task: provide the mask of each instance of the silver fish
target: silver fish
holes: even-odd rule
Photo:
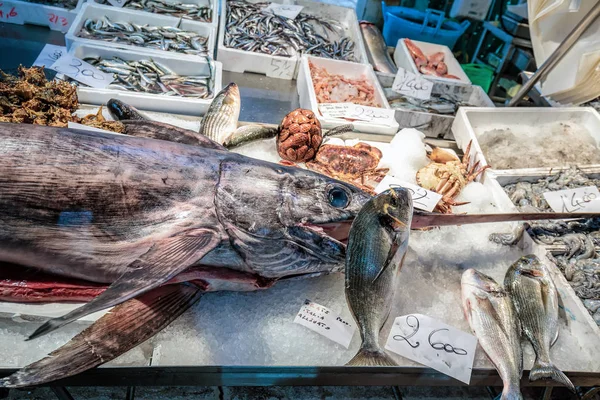
[[[360,21],[360,28],[366,47],[368,57],[371,64],[372,64],[375,71],[391,74],[396,74],[398,69],[388,53],[386,45],[380,30],[375,24],[365,21]]]
[[[230,83],[215,96],[207,112],[201,121],[200,133],[204,135],[218,143],[223,144],[237,129],[238,122],[241,104],[240,94],[238,86],[234,83]]]
[[[346,298],[351,311],[358,325],[362,341],[361,347],[357,354],[346,365],[387,366],[397,365],[379,346],[379,333],[390,312],[400,271],[407,250],[413,209],[410,192],[404,188],[392,188],[378,195],[367,202],[356,217],[351,226],[347,250],[345,275],[346,281],[345,288]]]
[[[171,51],[208,57],[207,38],[196,32],[190,31],[185,31],[178,28],[166,26],[162,27],[150,26],[147,24],[142,26],[125,22],[113,22],[104,16],[99,19],[87,18],[77,36],[90,39],[121,43],[166,51]]]
[[[530,382],[544,378],[549,378],[564,385],[575,393],[575,388],[571,381],[550,361],[550,348],[558,338],[558,294],[555,286],[546,268],[534,254],[519,258],[508,270],[505,276],[504,284],[511,298],[520,321],[523,333],[531,343],[536,355],[536,359],[529,376]]]
[[[204,5],[191,3],[177,2],[169,2],[162,0],[127,0],[122,8],[128,8],[158,14],[166,14],[170,16],[185,18],[201,22],[212,22],[212,13],[211,2],[217,0],[211,0],[208,5]],[[111,4],[106,0],[96,1],[100,4]]]
[[[520,379],[522,375],[522,351],[520,341],[520,327],[512,303],[506,291],[490,277],[473,269],[468,269],[463,274],[461,280],[462,302],[464,312],[467,320],[472,330],[477,337],[481,346],[497,370],[504,384],[501,400],[523,400],[520,390]]]
[[[225,46],[242,50],[288,57],[295,53],[315,55],[321,57],[355,61],[354,48],[355,44],[350,38],[343,36],[343,27],[337,25],[336,22],[302,12],[294,20],[264,10],[270,3],[252,3],[242,0],[226,1],[227,9],[227,17],[225,29]],[[340,37],[339,41],[334,39]]]

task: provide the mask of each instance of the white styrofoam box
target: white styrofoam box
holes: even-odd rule
[[[448,69],[448,73],[459,77],[461,82],[471,84],[470,80],[454,56],[452,52],[447,46],[413,40],[413,43],[418,46],[425,55],[428,56],[438,52],[443,52],[445,56],[444,59]],[[399,39],[394,54],[394,60],[397,66],[414,73],[420,75],[429,80],[440,81],[449,83],[458,81],[456,79],[446,78],[421,74],[414,62],[414,61],[403,39]]]
[[[364,79],[375,88],[375,99],[383,108],[390,109],[389,105],[375,75],[371,65],[355,63],[344,61],[308,56],[302,56],[300,63],[297,86],[301,108],[311,109],[317,116],[323,128],[328,129],[350,123],[346,119],[326,118],[322,117],[318,108],[318,104],[310,72],[309,61],[319,68],[324,68],[331,74],[339,74],[351,79]],[[357,131],[369,133],[375,133],[393,135],[397,133],[398,129],[398,123],[394,121],[388,125],[379,124],[371,122],[359,121],[351,122]]]
[[[461,107],[458,112],[452,126],[452,132],[458,145],[463,148],[472,140],[472,152],[482,166],[489,165],[481,148],[478,139],[484,132],[494,129],[503,129],[510,128],[515,135],[527,137],[535,135],[543,124],[564,122],[566,124],[577,124],[585,128],[599,144],[600,140],[600,115],[591,107],[538,108],[531,107],[523,108],[487,108]],[[504,170],[492,169],[497,176],[516,173],[523,174],[539,174],[550,169],[554,170],[566,166],[559,165],[550,167],[510,169]],[[588,167],[600,167],[599,165]]]
[[[88,2],[83,4],[68,32],[65,36],[66,45],[69,50],[74,43],[102,45],[106,47],[135,50],[133,49],[142,50],[149,54],[163,55],[168,54],[176,54],[181,57],[199,59],[203,57],[171,51],[166,51],[131,45],[121,42],[111,42],[100,40],[78,37],[80,31],[88,18],[97,19],[105,16],[114,22],[124,21],[141,25],[145,25],[162,27],[166,26],[177,27],[183,30],[196,32],[203,36],[208,38],[207,44],[209,55],[214,55],[216,36],[216,26],[209,23],[204,23],[187,20],[183,20],[179,18],[149,13],[103,5]]]
[[[300,57],[291,49],[291,57],[274,56],[262,53],[245,51],[227,47],[224,44],[227,15],[226,0],[221,0],[220,28],[219,30],[217,59],[223,63],[224,70],[241,73],[250,72],[262,74],[271,77],[290,80],[297,78]],[[328,4],[324,4],[306,0],[278,0],[273,3],[296,5],[301,5],[305,8],[301,12],[334,20],[344,28],[344,34],[354,41],[355,45],[354,52],[357,62],[368,64],[368,59],[354,9],[347,8]],[[251,3],[261,3],[265,0],[246,0]]]
[[[74,21],[77,14],[76,9],[72,10],[60,7],[39,4],[16,0],[5,0],[0,3],[0,22],[20,24],[28,24],[39,25],[48,27],[52,30],[66,32]]]
[[[77,90],[78,98],[80,103],[103,105],[111,98],[118,99],[141,110],[200,116],[205,114],[213,98],[203,99],[145,93],[111,89],[100,89],[89,87],[79,86]],[[209,66],[205,60],[199,59],[179,58],[173,55],[150,55],[143,51],[118,49],[96,45],[75,44],[68,53],[81,59],[88,57],[100,57],[104,58],[119,57],[125,60],[139,60],[151,58],[169,68],[179,75],[197,75],[209,72]],[[222,63],[213,61],[214,75],[214,95],[222,89]]]
[[[178,3],[191,4],[206,5],[210,5],[212,10],[212,19],[210,22],[206,22],[214,25],[218,25],[219,18],[218,20],[219,0],[164,0],[168,3]],[[134,10],[140,12],[144,12],[146,11],[139,10],[132,8],[129,10]],[[80,0],[80,3],[84,3],[88,2],[88,0]],[[89,0],[95,2],[101,4],[100,1],[94,0]],[[104,5],[111,6],[110,4],[106,4]],[[124,9],[128,9],[125,5]],[[161,14],[164,15],[170,15],[168,14]]]

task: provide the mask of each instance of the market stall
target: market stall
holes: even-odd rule
[[[592,107],[540,108],[496,108],[481,86],[473,85],[448,46],[401,39],[395,48],[375,47],[352,9],[298,0],[290,9],[267,11],[242,1],[222,1],[220,7],[197,3],[189,18],[110,4],[79,3],[66,36],[27,25],[0,24],[0,35],[12,38],[2,45],[15,55],[0,65],[20,77],[2,78],[3,112],[0,120],[7,144],[22,139],[17,127],[32,123],[32,141],[60,153],[58,142],[77,147],[79,131],[83,148],[122,149],[126,164],[150,154],[167,169],[185,157],[220,160],[214,203],[225,204],[235,218],[218,210],[214,220],[200,231],[220,226],[242,261],[224,277],[213,271],[190,280],[198,297],[185,313],[156,329],[146,338],[104,361],[102,343],[108,343],[112,332],[93,330],[124,310],[118,303],[82,314],[57,330],[43,323],[74,311],[107,289],[107,283],[92,279],[84,294],[78,283],[55,290],[53,281],[45,281],[41,290],[36,275],[12,275],[20,266],[0,265],[0,375],[9,388],[37,384],[57,386],[216,385],[337,385],[510,386],[473,321],[465,302],[465,278],[473,268],[507,288],[512,268],[523,256],[536,255],[556,292],[556,339],[547,344],[552,364],[579,390],[600,385],[600,309],[596,203],[600,115]],[[357,190],[343,206],[352,218],[363,212],[355,203],[404,187],[411,189],[412,231],[400,247],[405,255],[385,263],[399,269],[379,298],[389,302],[389,317],[383,316],[376,340],[392,364],[346,365],[362,349],[361,320],[379,314],[382,304],[370,304],[364,317],[349,302],[350,271],[343,240],[307,242],[324,210],[319,196],[305,200],[302,192],[286,193],[311,184],[310,197],[318,190],[317,173],[327,176],[327,184]],[[72,353],[86,360],[99,348],[100,368],[81,368],[58,351],[53,361],[30,370],[26,368],[76,337],[92,347],[89,352]],[[67,243],[77,243],[103,211],[61,210],[57,225],[69,230]],[[524,338],[515,347],[522,356],[520,386],[570,386],[563,380],[529,380],[529,371],[538,369],[534,347]],[[262,220],[276,213],[284,222],[283,236],[294,244],[283,251],[261,246]],[[57,81],[42,80],[35,70],[15,70],[34,63],[29,53],[18,50],[21,40],[53,62]],[[276,193],[261,173],[265,169],[292,176],[299,167],[304,181],[297,186],[278,183]],[[21,215],[17,204],[6,215],[5,231],[19,238],[19,225],[36,219]],[[150,228],[133,219],[126,224],[127,244]],[[27,160],[44,153],[24,140],[22,168],[34,168]],[[180,166],[187,185],[209,161],[198,162],[190,171],[188,161]],[[52,244],[46,254],[52,261],[61,252],[87,252],[79,245],[65,248]],[[12,174],[18,162],[12,146],[4,145],[7,161],[0,165]],[[248,18],[261,32],[271,38],[259,45],[249,39]],[[292,205],[265,197],[254,200],[262,191],[300,200]],[[96,155],[82,157],[92,168],[113,168],[112,159],[96,164]],[[349,235],[368,242],[375,236],[352,225]],[[22,100],[22,87],[26,85],[42,106]],[[101,236],[120,249],[119,237],[106,234],[113,227],[106,225]],[[224,246],[208,265],[218,265],[230,249]],[[147,324],[164,318],[157,305],[153,318],[141,313]],[[567,189],[571,203],[560,207],[559,190]],[[501,332],[528,322],[519,314]],[[331,205],[349,195],[327,191]],[[0,261],[21,264],[30,258],[14,255]],[[44,292],[54,296],[54,301],[27,300]],[[59,183],[58,190],[77,192],[81,186]],[[233,123],[220,118],[231,103]],[[65,44],[67,48],[43,50],[46,43]],[[301,264],[308,257],[319,257],[318,266]],[[161,184],[181,180],[168,172]],[[133,246],[119,258],[137,257]],[[52,130],[39,124],[84,130]],[[122,181],[123,193],[138,186]],[[568,222],[582,213],[594,218]],[[178,219],[193,213],[185,206]],[[39,337],[25,341],[35,330]]]

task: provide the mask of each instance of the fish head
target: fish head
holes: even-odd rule
[[[516,261],[511,268],[515,270],[519,274],[528,276],[534,278],[542,277],[546,276],[546,270],[544,265],[537,256],[533,255],[527,255],[523,256]]]
[[[239,243],[255,242],[255,246],[246,253],[244,258],[261,258],[260,248],[264,253],[282,251],[282,261],[292,253],[299,259],[303,259],[305,264],[296,268],[311,272],[315,268],[335,270],[343,267],[346,247],[344,243],[352,220],[371,196],[357,187],[308,170],[255,160],[249,163],[245,157],[229,153],[230,161],[222,162],[216,199],[218,218]]]
[[[503,293],[503,288],[491,277],[474,269],[468,269],[462,274],[461,283],[463,294],[466,292],[475,294],[477,297],[486,298],[490,295],[494,295],[498,293]]]
[[[211,103],[207,114],[212,113],[223,113],[231,118],[229,119],[237,125],[239,117],[241,105],[241,100],[238,86],[234,83],[230,83],[216,95]]]
[[[375,208],[380,213],[380,219],[383,224],[396,232],[406,232],[407,235],[411,225],[413,210],[413,206],[411,193],[408,189],[401,187],[393,187],[376,196],[372,201]]]

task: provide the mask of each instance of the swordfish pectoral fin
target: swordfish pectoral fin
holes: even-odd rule
[[[198,261],[218,245],[221,237],[213,230],[205,228],[196,228],[162,240],[155,243],[149,251],[128,266],[128,270],[101,294],[88,303],[63,316],[49,320],[35,331],[27,340],[30,340],[55,330],[71,322],[89,314],[117,305],[159,286],[163,284]]]
[[[200,289],[188,284],[177,284],[164,286],[122,303],[77,335],[64,345],[44,358],[25,367],[4,379],[0,379],[0,387],[16,388],[42,384],[72,376],[110,361],[152,337],[198,301],[203,293]]]

